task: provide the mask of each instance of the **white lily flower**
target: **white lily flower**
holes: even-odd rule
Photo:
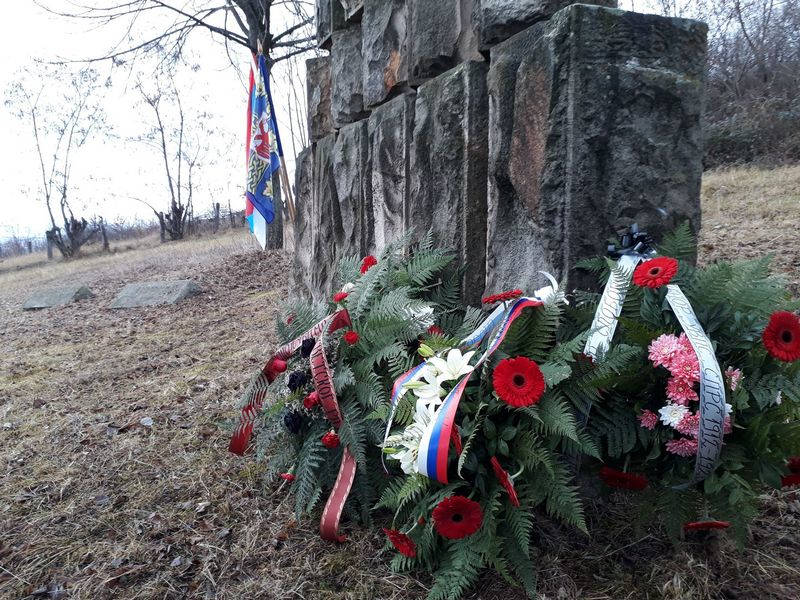
[[[354,283],[350,282],[348,282],[342,287],[341,291],[347,293],[351,292],[355,287]]]
[[[437,372],[433,367],[423,368],[423,375],[421,379],[426,382],[413,390],[418,399],[424,401],[426,405],[435,407],[441,404],[444,391],[439,380],[437,378]]]
[[[462,355],[460,349],[452,349],[448,352],[446,360],[439,357],[433,357],[429,359],[429,363],[438,371],[437,380],[440,382],[459,379],[463,375],[470,373],[475,368],[468,363],[476,351],[470,351]]]
[[[421,440],[434,415],[434,410],[423,402],[417,401],[414,421],[401,433],[392,435],[387,438],[387,446],[397,449],[387,457],[400,461],[400,465],[403,472],[410,475],[418,472],[417,461]]]

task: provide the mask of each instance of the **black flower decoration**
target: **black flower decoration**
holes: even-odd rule
[[[287,411],[284,415],[283,421],[285,426],[289,432],[295,435],[299,433],[302,425],[303,420],[301,414],[295,411]]]
[[[303,340],[301,348],[301,356],[304,358],[308,358],[310,355],[315,345],[315,340],[311,338]]]
[[[307,383],[308,379],[306,372],[302,371],[295,371],[290,374],[288,382],[288,388],[293,392],[303,387]]]

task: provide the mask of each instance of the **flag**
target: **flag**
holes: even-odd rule
[[[275,212],[273,201],[272,177],[280,168],[282,155],[269,88],[269,80],[265,57],[259,54],[254,60],[250,73],[250,92],[247,115],[248,123],[246,141],[247,167],[245,216],[250,228],[262,247],[266,249],[267,227],[274,220]]]

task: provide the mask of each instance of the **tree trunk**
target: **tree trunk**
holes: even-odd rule
[[[230,219],[231,228],[236,228],[237,226],[236,218],[231,208],[230,199],[228,199],[229,221]]]
[[[158,215],[160,227],[160,239],[161,243],[166,243],[166,228],[164,216],[163,212],[159,212]]]
[[[101,216],[99,222],[100,230],[102,238],[102,248],[103,252],[109,252],[110,248],[105,225],[104,221]]]
[[[283,214],[282,191],[280,185],[280,178],[279,173],[275,173],[272,178],[273,194],[274,219],[272,223],[267,226],[267,234],[266,249],[270,250],[283,248]]]
[[[27,246],[28,254],[32,254],[33,252],[32,242],[31,240],[27,240]]]
[[[214,217],[213,226],[213,232],[216,233],[218,232],[220,224],[220,204],[218,201],[215,205]]]
[[[47,259],[52,261],[53,257],[53,244],[52,240],[48,237],[46,240],[47,250]]]

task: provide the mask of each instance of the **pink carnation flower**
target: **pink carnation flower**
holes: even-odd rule
[[[672,402],[686,406],[688,405],[689,401],[694,401],[698,400],[698,396],[690,383],[683,379],[672,376],[668,381],[666,391],[668,397]]]
[[[697,440],[688,438],[679,438],[679,439],[668,441],[666,444],[666,448],[668,452],[681,456],[686,457],[694,455],[697,453],[698,444]]]
[[[725,372],[725,376],[728,382],[731,391],[735,391],[739,384],[742,377],[742,372],[740,369],[736,369],[732,367],[728,367]]]
[[[649,359],[653,362],[654,366],[661,366],[669,368],[674,354],[680,350],[680,346],[677,337],[671,334],[663,334],[654,340],[649,347]]]
[[[695,353],[691,351],[681,351],[675,354],[672,359],[670,364],[669,369],[674,378],[680,379],[690,384],[699,381],[700,377],[699,362]]]
[[[728,434],[732,432],[732,424],[730,416],[726,416],[724,419],[723,426],[723,432],[724,434]]]
[[[641,427],[651,430],[654,429],[659,420],[659,416],[655,413],[649,410],[643,410],[641,414],[638,417]]]
[[[675,428],[679,433],[697,438],[699,429],[699,421],[700,419],[699,414],[688,413]]]

